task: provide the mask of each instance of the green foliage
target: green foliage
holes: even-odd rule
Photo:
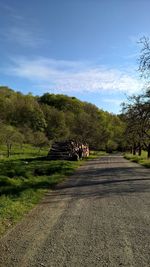
[[[45,115],[47,125],[46,129],[46,133],[50,141],[51,140],[57,140],[67,138],[69,134],[69,130],[67,126],[65,118],[65,114],[63,111],[59,111],[59,110],[53,107],[50,107],[46,105],[46,106],[43,107],[43,111]]]
[[[34,131],[41,130],[45,129],[46,125],[44,115],[38,103],[34,97],[30,95],[27,95],[25,96],[19,93],[18,93],[14,99],[13,100],[14,107],[14,111],[12,114],[12,118],[11,123],[15,125],[20,127],[25,126],[30,128]]]
[[[116,150],[122,150],[124,147],[125,146],[124,141],[125,124],[122,120],[120,120],[119,116],[115,116],[111,114],[107,118],[107,128],[108,140],[106,145],[107,149],[105,149],[109,152]]]
[[[125,130],[126,137],[128,144],[128,148],[129,146],[133,149],[133,154],[135,154],[138,148],[139,152],[143,149],[147,150],[148,154],[148,158],[150,158],[150,98],[149,91],[147,91],[147,92],[141,95],[135,96],[130,97],[128,102],[123,104],[124,120],[126,123],[126,132]]]
[[[40,151],[42,148],[43,147],[45,147],[49,145],[49,141],[47,137],[46,138],[45,133],[38,131],[34,133],[34,138],[33,145],[34,143],[35,147],[39,147]]]
[[[0,126],[0,139],[1,143],[4,143],[6,145],[7,149],[7,157],[9,157],[11,152],[12,146],[13,144],[18,143],[22,144],[23,142],[24,137],[23,136],[18,130],[10,125],[6,125],[2,124]]]
[[[23,144],[27,143],[35,146],[39,148],[39,152],[43,146],[56,140],[69,139],[73,138],[85,143],[89,144],[90,148],[99,150],[103,149],[121,149],[123,143],[122,138],[124,129],[122,124],[120,118],[115,115],[110,114],[99,109],[95,105],[85,102],[80,101],[74,97],[70,97],[65,95],[56,95],[47,93],[40,97],[35,97],[30,94],[24,95],[19,92],[15,92],[8,88],[0,87],[0,123],[6,126],[7,130],[1,127],[1,132],[3,136],[1,139],[2,144],[6,145],[6,141],[4,141],[7,137],[8,128],[12,128],[15,133],[16,138],[13,138],[14,134],[13,132],[11,139],[15,139],[8,150],[9,155],[11,148],[14,143]]]
[[[128,98],[128,102],[127,103],[123,103],[123,118],[126,123],[126,136],[128,149],[130,146],[130,151],[132,151],[134,156],[136,153],[137,148],[139,152],[139,157],[142,149],[147,150],[147,158],[150,158],[150,90],[149,86],[150,76],[150,39],[144,36],[138,41],[142,45],[139,60],[139,70],[141,77],[145,79],[146,90],[142,93]]]
[[[45,104],[50,105],[48,106],[54,107],[59,110],[75,112],[79,113],[78,112],[82,111],[83,105],[84,105],[83,102],[80,101],[74,97],[70,97],[65,95],[61,95],[59,94],[57,95],[45,93],[42,97],[39,98],[39,102]]]

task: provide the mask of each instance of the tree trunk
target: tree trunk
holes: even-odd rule
[[[138,155],[141,156],[142,151],[140,143],[139,142],[139,146]]]
[[[10,146],[11,145],[7,144],[7,156],[9,159],[10,155]]]
[[[136,145],[134,143],[133,150],[133,155],[136,155]]]
[[[148,152],[147,157],[150,158],[150,144],[149,142],[148,148]]]

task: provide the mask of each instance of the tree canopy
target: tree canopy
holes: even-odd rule
[[[92,149],[114,150],[119,148],[122,149],[124,124],[119,116],[111,114],[100,109],[91,103],[83,102],[76,98],[58,94],[59,95],[46,93],[41,96],[33,96],[30,94],[25,95],[20,92],[16,92],[8,87],[0,86],[0,124],[3,125],[1,132],[3,132],[3,138],[0,140],[4,140],[4,136],[7,133],[8,127],[12,127],[10,129],[15,132],[15,135],[20,134],[22,142],[29,143],[41,147],[49,142],[66,139],[75,139],[89,144]],[[17,138],[15,138],[17,142]]]
[[[142,149],[147,150],[148,154],[147,154],[149,159],[150,157],[150,89],[149,85],[150,79],[150,42],[148,38],[144,37],[140,39],[140,43],[142,46],[141,53],[139,59],[139,69],[141,77],[145,78],[146,87],[145,91],[139,95],[135,95],[129,98],[127,102],[123,104],[123,111],[124,117],[123,115],[124,120],[126,123],[126,129],[125,133],[126,139],[126,145],[132,150],[133,154],[136,154],[136,150],[140,151],[139,152],[139,155],[141,155],[141,151]]]

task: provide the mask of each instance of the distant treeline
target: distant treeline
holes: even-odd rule
[[[88,143],[91,149],[102,150],[106,150],[110,151],[119,149],[120,151],[124,146],[124,140],[123,140],[125,125],[119,116],[105,112],[94,105],[90,103],[80,101],[80,100],[74,97],[58,94],[57,95],[53,94],[45,93],[41,97],[30,94],[25,95],[20,92],[16,92],[10,88],[1,86],[0,89],[0,143],[6,145],[8,150],[8,157],[12,146],[15,143],[22,145],[25,143],[31,144],[40,148],[51,143],[56,140],[71,139],[75,139],[85,143]]]

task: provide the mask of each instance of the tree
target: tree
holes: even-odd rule
[[[46,125],[47,123],[46,132],[46,136],[47,136],[49,140],[57,140],[64,139],[69,137],[69,133],[70,133],[68,128],[66,124],[65,118],[65,114],[64,112],[57,109],[53,107],[51,107],[47,105],[43,105],[42,107],[44,115],[45,115]]]
[[[141,75],[141,77],[142,77],[149,80],[150,76],[150,41],[148,37],[143,36],[139,41],[139,44],[142,46],[139,59],[139,71]]]
[[[35,97],[30,94],[24,96],[21,92],[16,92],[6,87],[0,87],[0,122],[12,128],[11,129],[18,131],[24,136],[24,143],[35,144],[33,145],[40,146],[46,142],[47,142],[46,137],[51,141],[74,138],[82,142],[88,143],[92,149],[103,149],[111,147],[111,149],[115,149],[121,147],[121,138],[122,132],[120,119],[115,115],[110,114],[99,109],[95,105],[85,102],[83,102],[76,98],[63,95],[56,95],[47,93],[40,97]]]
[[[139,155],[141,155],[141,152],[142,148],[148,151],[148,158],[150,158],[150,90],[149,86],[150,78],[150,39],[145,36],[141,38],[139,42],[142,46],[140,55],[139,60],[139,71],[142,78],[144,78],[146,86],[146,90],[144,93],[137,96],[133,96],[128,99],[129,101],[123,105],[123,112],[125,116],[126,126],[127,124],[126,131],[126,135],[128,142],[132,147],[133,154],[136,154],[136,149],[140,150],[139,151]]]
[[[7,157],[10,157],[11,151],[13,144],[21,144],[23,142],[24,138],[24,136],[15,128],[10,125],[1,125],[0,132],[0,137],[1,143],[6,145],[7,149]]]
[[[150,41],[148,37],[143,36],[140,40],[139,42],[142,46],[142,47],[139,60],[139,70],[142,78],[143,77],[145,79],[146,83],[146,92],[143,96],[144,102],[143,107],[143,111],[145,115],[144,118],[144,122],[145,126],[144,133],[145,139],[144,144],[148,152],[148,157],[150,157],[150,86],[149,88],[150,80]]]
[[[146,92],[146,94],[135,96],[130,97],[128,103],[124,103],[123,108],[123,113],[125,114],[126,128],[126,137],[128,142],[131,146],[132,148],[133,154],[137,154],[136,153],[137,148],[139,151],[139,155],[141,155],[141,149],[143,148],[147,150],[148,154],[148,159],[150,156],[150,103]]]
[[[83,108],[84,104],[81,101],[74,97],[70,97],[65,95],[60,94],[54,95],[56,94],[52,94],[46,93],[38,99],[39,103],[47,104],[48,105],[62,111],[71,111],[75,113],[81,112]]]
[[[17,126],[22,127],[26,126],[26,127],[30,128],[34,131],[41,131],[45,129],[46,125],[44,115],[39,105],[34,97],[30,95],[25,96],[19,93],[17,93],[13,99],[12,101],[13,105],[13,108],[11,116],[11,124],[17,127]]]
[[[48,139],[43,132],[37,131],[39,132],[35,132],[34,135],[34,141],[33,142],[34,146],[38,147],[39,149],[39,154],[41,150],[43,147],[50,145],[49,144],[49,140]]]
[[[107,128],[106,126],[107,132],[106,151],[111,152],[115,150],[123,151],[125,146],[124,141],[125,124],[122,119],[118,116],[111,114],[107,114]]]
[[[3,86],[0,86],[0,122],[6,124],[4,123],[9,123],[11,118],[11,114],[13,113],[14,106],[13,103],[12,99],[13,101],[14,96],[16,93],[12,90],[7,87]]]

